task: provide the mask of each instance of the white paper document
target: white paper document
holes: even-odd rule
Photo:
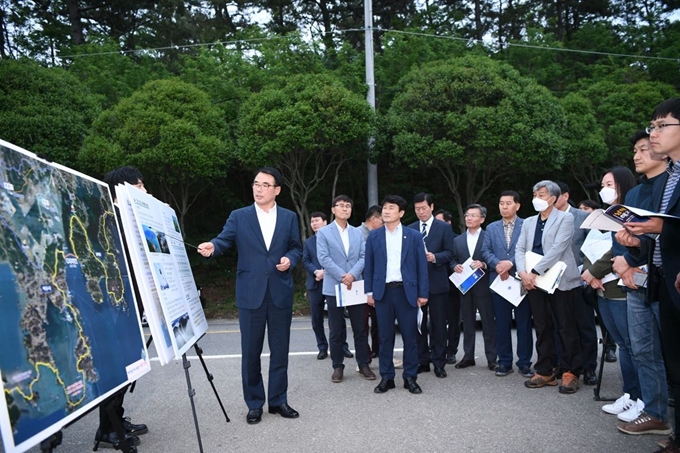
[[[462,264],[463,272],[459,273],[453,272],[449,277],[453,284],[459,289],[462,294],[466,294],[486,273],[481,269],[474,269],[472,266],[472,258],[470,257]]]
[[[516,307],[521,303],[526,294],[522,289],[521,281],[514,278],[510,277],[505,280],[501,280],[500,276],[497,276],[490,286],[491,290],[505,299]]]
[[[606,215],[602,209],[595,209],[584,221],[579,228],[584,229],[592,229],[608,231],[618,231],[624,228],[622,224],[619,222]]]
[[[602,257],[607,252],[612,249],[612,238],[610,230],[602,232],[593,228],[588,234],[581,248],[581,250],[591,263],[594,263]]]
[[[417,320],[417,326],[419,334],[422,334],[421,327],[423,319],[423,311],[422,307],[418,307]]]
[[[558,286],[561,278],[567,266],[564,262],[558,261],[546,272],[542,275],[537,275],[535,281],[535,286],[540,289],[550,294],[554,293]],[[526,271],[529,272],[539,263],[543,256],[528,250],[526,254]]]
[[[335,289],[337,305],[339,307],[344,307],[354,305],[364,304],[367,303],[367,297],[364,291],[364,280],[360,280],[352,283],[351,290],[348,290],[346,285],[340,283],[336,285]]]

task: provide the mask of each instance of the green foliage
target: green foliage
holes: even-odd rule
[[[463,206],[477,201],[494,181],[511,174],[526,174],[537,168],[544,172],[559,167],[563,162],[566,143],[564,137],[566,116],[560,105],[547,89],[538,85],[531,79],[522,76],[509,65],[497,62],[485,57],[468,56],[447,61],[433,63],[411,71],[402,81],[400,93],[396,96],[388,115],[388,121],[393,137],[394,154],[403,162],[413,167],[424,166],[440,169],[462,215]]]
[[[121,99],[129,97],[135,91],[151,80],[166,78],[170,76],[166,68],[157,60],[148,55],[123,54],[119,52],[119,44],[106,40],[102,44],[96,43],[90,43],[66,49],[62,55],[69,55],[68,71],[76,76],[93,92],[103,95],[106,100],[103,108],[108,108],[118,103]]]
[[[239,120],[237,158],[247,166],[275,165],[282,169],[285,184],[290,191],[290,195],[303,225],[307,224],[308,214],[306,204],[308,196],[330,172],[335,170],[347,160],[360,156],[364,157],[372,116],[370,108],[363,98],[349,91],[335,78],[329,75],[306,74],[290,77],[284,88],[267,88],[253,95],[244,103]],[[303,237],[307,236],[303,226]]]
[[[160,188],[161,192],[179,212],[181,227],[191,205],[212,180],[222,176],[228,167],[230,146],[225,139],[226,127],[221,110],[212,105],[208,96],[193,85],[174,79],[168,79],[150,82],[114,107],[102,113],[93,124],[92,130],[85,142],[79,157],[82,166],[100,175],[113,168],[125,165],[137,166],[142,172],[150,188]]]
[[[70,167],[74,166],[79,148],[88,132],[91,123],[101,110],[99,97],[91,93],[77,78],[60,68],[47,69],[36,62],[26,59],[16,60],[0,59],[0,138],[37,153],[43,154],[50,159]]]

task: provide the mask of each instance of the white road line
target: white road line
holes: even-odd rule
[[[240,354],[228,354],[224,355],[202,355],[203,359],[207,360],[220,359],[239,359],[243,356]],[[289,356],[314,356],[318,354],[318,351],[308,352],[293,352],[289,353]],[[187,356],[187,359],[192,360],[199,360],[198,356]],[[152,357],[149,361],[158,361],[161,360],[157,357]],[[395,348],[395,352],[403,352],[403,348]],[[262,353],[261,357],[269,357],[270,353]],[[179,362],[181,359],[180,357],[179,359],[174,359]]]

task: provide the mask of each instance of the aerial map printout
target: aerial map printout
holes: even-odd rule
[[[4,396],[0,403],[0,426],[5,452],[22,452],[46,438],[83,414],[118,389],[149,371],[149,362],[110,194],[105,184],[56,164],[48,163],[31,153],[0,140],[0,374]]]

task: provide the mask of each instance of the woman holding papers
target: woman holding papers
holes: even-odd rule
[[[526,388],[538,388],[558,385],[553,368],[556,354],[554,335],[556,327],[562,343],[561,364],[563,371],[559,393],[572,394],[578,390],[583,358],[577,325],[577,290],[580,284],[579,272],[574,259],[571,243],[574,232],[574,216],[555,208],[555,203],[562,193],[556,182],[545,180],[534,185],[532,205],[539,214],[524,220],[515,251],[515,260],[517,272],[527,293],[536,331],[536,342],[537,360],[533,377],[525,382]],[[554,266],[564,266],[564,271],[559,277],[557,287],[550,286],[552,293],[539,289],[539,285]],[[534,266],[528,266],[526,256],[532,252],[542,256]],[[558,325],[553,325],[553,314]]]
[[[628,324],[626,295],[618,284],[618,277],[612,273],[612,261],[614,257],[625,253],[626,249],[613,240],[611,249],[598,258],[593,260],[593,256],[584,260],[582,278],[586,284],[597,290],[598,298],[598,306],[602,322],[619,348],[620,364],[623,382],[623,395],[614,403],[603,406],[603,411],[612,414],[617,415],[620,420],[627,422],[635,420],[640,414],[645,406],[642,402],[636,366],[632,357]],[[634,176],[628,168],[619,166],[608,171],[602,178],[600,196],[604,204],[609,205],[622,202],[629,190],[636,185]]]

